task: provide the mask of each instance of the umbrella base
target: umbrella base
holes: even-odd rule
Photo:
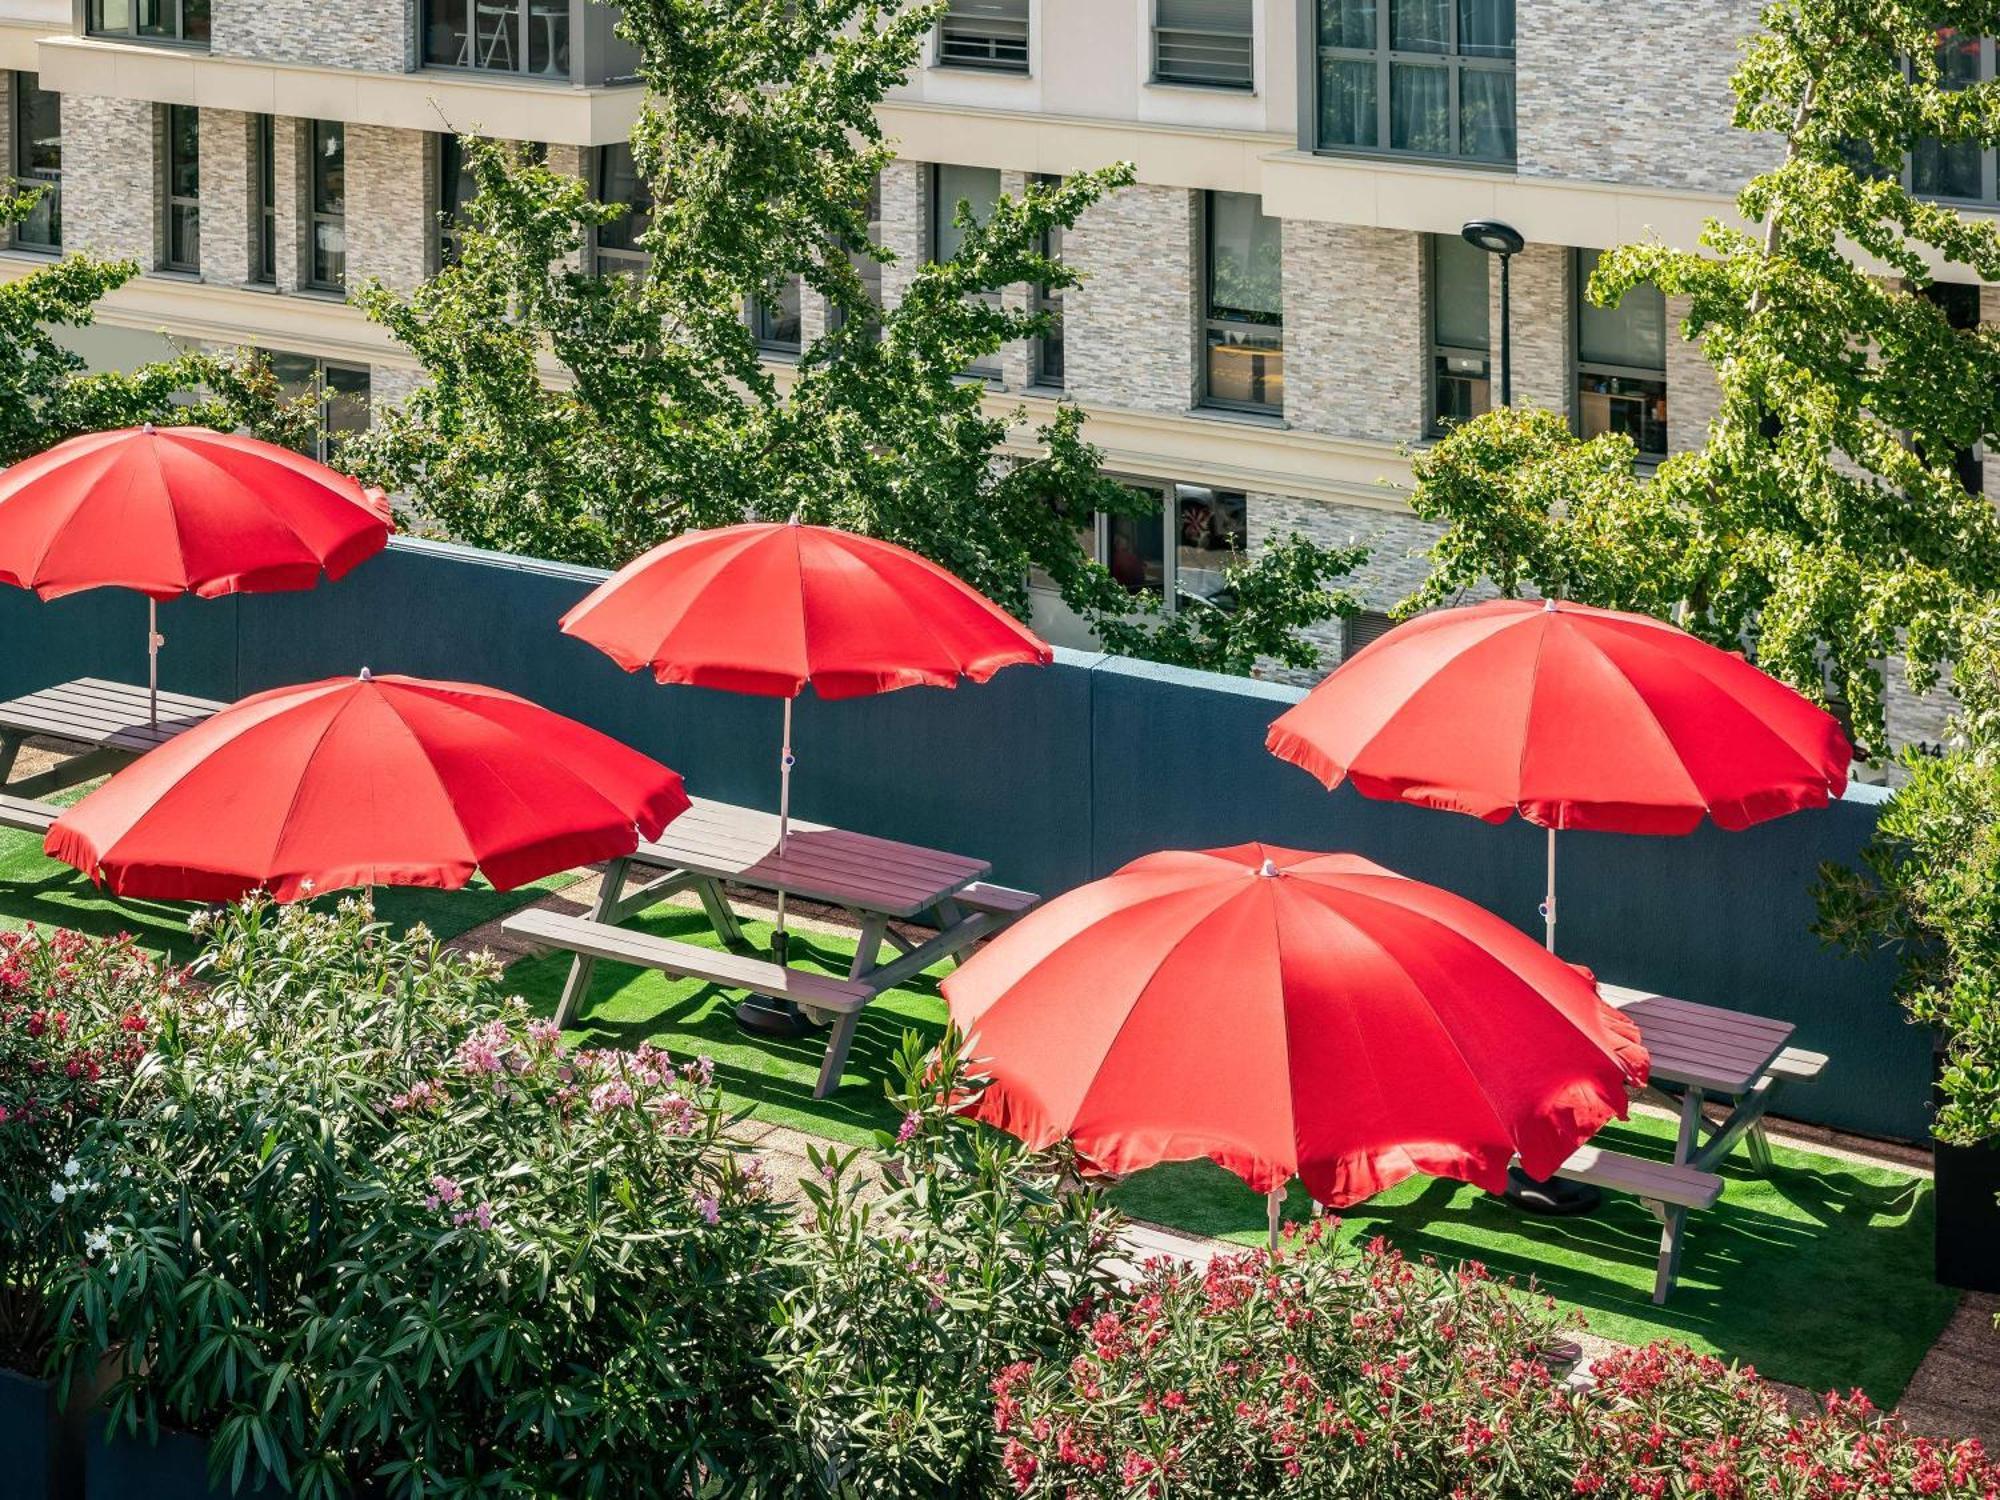
[[[1595,1211],[1601,1202],[1601,1193],[1593,1186],[1557,1178],[1539,1182],[1516,1165],[1508,1170],[1508,1186],[1503,1196],[1509,1203],[1527,1212],[1550,1216],[1578,1215]]]
[[[814,1028],[793,1002],[752,995],[738,1006],[734,1016],[740,1028],[756,1034],[784,1038],[794,1038],[804,1035]]]

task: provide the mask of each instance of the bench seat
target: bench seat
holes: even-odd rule
[[[6,794],[0,794],[0,826],[45,835],[63,809],[53,804]]]
[[[1638,1198],[1663,1227],[1652,1301],[1657,1304],[1665,1302],[1677,1275],[1687,1212],[1711,1208],[1722,1195],[1724,1184],[1720,1176],[1693,1166],[1636,1157],[1587,1144],[1578,1148],[1555,1173],[1558,1177],[1623,1192]]]
[[[979,881],[966,886],[952,898],[960,907],[1009,920],[1019,917],[1037,905],[1041,898],[1035,893],[997,885],[989,882]]]

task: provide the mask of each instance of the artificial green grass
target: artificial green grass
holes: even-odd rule
[[[0,930],[19,930],[31,923],[70,928],[101,936],[129,933],[144,947],[183,963],[193,958],[199,947],[186,928],[191,905],[119,898],[96,888],[81,873],[43,854],[41,836],[16,830],[0,830]],[[384,887],[375,893],[377,915],[399,932],[422,921],[441,939],[453,938],[575,880],[576,874],[566,873],[509,893],[496,892],[482,880],[459,892]]]
[[[1716,1209],[1691,1215],[1677,1288],[1663,1308],[1650,1303],[1660,1227],[1634,1200],[1609,1192],[1599,1213],[1575,1218],[1533,1218],[1462,1183],[1416,1178],[1342,1215],[1351,1234],[1383,1234],[1408,1253],[1481,1261],[1500,1275],[1536,1281],[1561,1303],[1584,1312],[1593,1333],[1628,1344],[1666,1337],[1755,1366],[1768,1377],[1814,1388],[1862,1387],[1878,1402],[1894,1402],[1955,1307],[1956,1296],[1931,1280],[1932,1195],[1929,1183],[1888,1167],[1865,1167],[1780,1145],[1770,1175],[1753,1173],[1741,1147],[1722,1171],[1729,1185]],[[737,993],[600,961],[573,1035],[594,1045],[633,1046],[648,1037],[677,1052],[707,1054],[728,1097],[762,1119],[855,1144],[896,1123],[881,1084],[905,1028],[939,1036],[945,1015],[935,982],[948,965],[881,997],[863,1012],[840,1089],[824,1102],[812,1099],[825,1033],[783,1041],[744,1033],[733,1022]],[[1264,1200],[1218,1167],[1199,1161],[1140,1172],[1112,1192],[1113,1201],[1132,1217],[1250,1245],[1265,1234]],[[545,1014],[552,1011],[570,962],[567,955],[554,954],[513,964],[509,983]],[[1618,1149],[1669,1158],[1673,1126],[1642,1115],[1599,1136]],[[662,906],[631,925],[685,941],[718,946],[699,910]],[[794,932],[791,954],[804,967],[844,975],[853,942]],[[1285,1213],[1303,1220],[1308,1201],[1295,1184]],[[768,945],[768,925],[744,923],[750,945]]]

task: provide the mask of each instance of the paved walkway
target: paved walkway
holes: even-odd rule
[[[1943,1438],[1976,1437],[2000,1453],[2000,1332],[1995,1326],[2000,1297],[1969,1294],[1912,1379],[1900,1408],[1914,1431]],[[1890,1165],[1929,1177],[1930,1153],[1918,1147],[1844,1135],[1826,1128],[1771,1118],[1766,1121],[1772,1138],[1820,1153],[1864,1164]],[[834,1145],[795,1128],[747,1121],[749,1137],[782,1192],[795,1192],[797,1179],[809,1170],[807,1145]],[[1217,1253],[1240,1247],[1155,1225],[1134,1222],[1124,1237],[1129,1267],[1152,1256],[1169,1255],[1203,1266]],[[486,948],[506,961],[537,951],[501,933],[497,921],[463,935],[453,945],[473,949]],[[797,905],[788,908],[788,921],[797,928],[851,937],[854,930],[837,911]],[[540,904],[565,911],[586,911],[598,887],[594,874],[543,899]],[[1579,1336],[1584,1356],[1577,1373],[1586,1376],[1590,1363],[1618,1345],[1586,1333]],[[1636,1107],[1678,1113],[1667,1100],[1642,1095]],[[760,893],[732,893],[738,905],[754,911],[760,905]],[[1783,1387],[1802,1408],[1810,1399],[1808,1393]],[[693,896],[674,898],[694,906]]]

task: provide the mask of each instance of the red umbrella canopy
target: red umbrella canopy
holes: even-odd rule
[[[1029,914],[943,982],[954,1022],[969,1035],[968,1052],[992,1078],[971,1109],[984,1120],[1041,1147],[1067,1137],[1100,1169],[1117,1172],[1206,1155],[1266,1193],[1297,1176],[1321,1202],[1352,1204],[1421,1171],[1502,1189],[1511,1157],[1544,1178],[1609,1119],[1627,1114],[1626,1086],[1644,1084],[1649,1066],[1635,1026],[1599,999],[1588,979],[1479,906],[1356,857],[1250,844],[1222,850],[1150,854]]]
[[[684,534],[634,560],[570,611],[561,622],[562,631],[589,642],[628,670],[651,669],[660,682],[693,684],[750,694],[793,697],[810,682],[825,699],[863,696],[921,684],[952,688],[961,677],[982,683],[1005,665],[1049,662],[1053,651],[1026,627],[938,565],[900,546],[831,528],[793,523],[751,523]]]
[[[1345,778],[1367,796],[1465,812],[1495,823],[1515,812],[1544,827],[1650,834],[1687,834],[1706,816],[1733,830],[1804,808],[1824,806],[1844,789],[1852,750],[1834,717],[1745,661],[1654,618],[1568,603],[1502,600],[1418,617],[1365,648],[1271,725],[1266,745],[1332,787]]]
[[[0,472],[0,581],[31,589],[46,599],[103,586],[129,587],[160,601],[189,591],[204,596],[311,588],[321,575],[336,579],[385,546],[393,525],[383,493],[288,449],[250,437],[194,427],[157,428],[151,426],[84,434]]]
[[[124,896],[222,901],[262,887],[282,901],[336,888],[382,884],[460,888],[479,870],[499,889],[632,851],[689,806],[679,774],[594,730],[492,687],[366,674],[277,689],[246,699],[145,756],[58,818],[46,838],[45,850]]]

